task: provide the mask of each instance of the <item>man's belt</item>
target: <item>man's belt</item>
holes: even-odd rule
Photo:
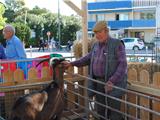
[[[93,76],[94,79],[105,79],[105,77],[103,76]]]

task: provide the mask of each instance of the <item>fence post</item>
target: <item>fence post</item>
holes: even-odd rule
[[[132,81],[133,83],[138,81],[138,79],[137,70],[133,68],[132,68],[128,70],[128,79],[131,83]],[[127,93],[127,101],[134,104],[137,104],[137,95],[131,93]],[[127,112],[128,114],[133,116],[136,117],[137,117],[137,108],[133,107],[134,106],[127,105]]]
[[[30,57],[32,57],[32,45],[30,45]]]
[[[159,83],[160,77],[160,72],[155,72],[153,75],[153,87],[159,89],[160,87],[159,88],[160,85],[160,81]],[[158,101],[152,100],[152,109],[158,112],[160,112],[160,102]],[[153,114],[152,113],[153,118],[151,119],[155,120],[159,120],[160,119],[159,116],[157,116]],[[158,98],[159,98],[159,97],[158,96]]]
[[[71,83],[67,82],[67,89],[71,91],[67,91],[67,97],[69,100],[67,103],[68,106],[66,106],[70,109],[74,109],[75,108],[75,104],[71,103],[74,102],[75,102],[75,97],[74,93],[69,92],[72,91],[74,91],[74,85]],[[74,67],[71,67],[68,69],[69,73],[74,73]],[[73,76],[71,75],[69,75],[69,78],[73,78]],[[74,82],[72,80],[69,82]]]
[[[139,76],[140,80],[140,83],[144,86],[146,87],[149,86],[149,80],[150,76],[149,78],[149,72],[147,70],[144,70],[140,71],[140,78]],[[139,102],[140,106],[142,106],[146,108],[151,108],[150,105],[150,99],[139,96]],[[144,110],[140,110],[140,119],[143,120],[149,120],[150,119],[150,115],[149,112],[148,112]]]
[[[59,86],[63,86],[64,84],[63,73],[64,75],[64,68],[62,64],[58,65],[54,70],[53,68],[53,72],[56,74],[53,74],[55,79],[55,81]]]

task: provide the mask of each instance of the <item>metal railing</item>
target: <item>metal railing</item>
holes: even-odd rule
[[[154,115],[154,116],[158,116],[159,119],[160,117],[160,112],[155,110],[153,110],[151,106],[147,106],[147,107],[138,103],[132,103],[131,101],[127,101],[126,97],[127,98],[129,97],[128,94],[132,94],[132,95],[137,97],[137,99],[139,99],[144,98],[148,100],[148,101],[157,102],[160,104],[160,99],[156,96],[149,95],[144,93],[140,93],[135,91],[133,91],[129,89],[125,89],[114,86],[112,87],[114,88],[125,92],[126,94],[124,96],[125,99],[121,99],[111,96],[110,95],[99,92],[95,91],[97,90],[90,89],[85,86],[77,84],[71,81],[65,80],[66,83],[70,84],[74,85],[72,86],[78,86],[78,88],[76,87],[73,89],[70,89],[67,88],[67,92],[71,93],[74,97],[74,95],[79,97],[80,98],[91,102],[94,103],[94,107],[95,109],[95,104],[97,104],[101,106],[121,114],[123,115],[125,119],[133,119],[140,120],[145,118],[143,118],[144,116],[140,114],[142,113],[138,113],[138,111],[150,113],[149,114],[150,117]],[[121,102],[121,104],[122,104],[126,105],[124,106],[126,110],[124,111],[119,110],[111,108],[110,106],[104,105],[103,104],[89,98],[88,97],[78,93],[74,89],[83,89],[84,90],[90,91],[103,96],[107,98],[108,98]],[[95,110],[91,109],[91,104],[88,108],[84,106],[77,102],[70,100],[70,98],[66,98],[67,100],[68,101],[83,109],[94,116],[99,117],[103,117],[101,118],[107,119],[106,116],[101,116],[98,114],[97,114]],[[105,83],[98,81],[94,79],[89,78],[78,74],[75,74],[78,76],[83,78],[84,79],[89,81],[89,80],[105,86]],[[131,107],[135,109],[136,109],[136,116],[133,116],[132,113],[129,112],[129,110]],[[67,74],[71,74],[73,73],[69,73]],[[77,112],[75,115],[78,114]],[[84,119],[83,116],[82,119]],[[71,107],[70,110],[72,109]],[[89,119],[91,118],[86,118]],[[150,119],[149,117],[148,120]],[[89,116],[88,114],[87,116]],[[79,117],[78,115],[77,117]]]
[[[73,118],[79,118],[85,120],[93,119],[94,117],[97,118],[101,117],[107,120],[106,116],[102,116],[97,113],[95,109],[97,104],[108,109],[116,112],[122,114],[125,119],[131,119],[142,120],[140,119],[150,120],[156,118],[160,119],[160,108],[154,108],[157,104],[157,106],[160,105],[160,99],[158,95],[156,96],[155,94],[153,95],[146,92],[139,92],[135,90],[131,89],[132,83],[128,85],[128,89],[118,88],[120,87],[113,86],[114,89],[117,89],[125,92],[126,93],[123,97],[123,99],[121,99],[111,96],[107,94],[96,91],[97,90],[90,89],[82,83],[86,80],[90,81],[95,82],[98,84],[101,84],[105,86],[105,83],[96,80],[91,78],[89,78],[80,74],[76,74],[71,72],[66,71],[66,73],[65,74],[70,76],[73,77],[69,79],[64,76],[65,88],[65,96],[64,100],[66,104],[65,107],[66,105],[64,112],[63,117],[67,119],[73,120]],[[46,81],[48,82],[44,82],[38,83],[38,82],[25,85],[21,85],[0,86],[0,89],[1,93],[5,93],[5,95],[1,96],[0,97],[0,104],[2,107],[5,106],[5,111],[9,111],[9,107],[13,104],[13,100],[15,100],[15,97],[20,96],[27,93],[32,91],[33,90],[37,90],[41,89],[51,81]],[[91,99],[83,93],[85,92],[83,91],[90,91],[105,97],[108,98],[121,102],[122,108],[121,110],[114,109],[109,106],[103,104],[96,101],[95,98]],[[1,111],[0,113],[2,117],[3,117],[7,118],[8,114],[9,113],[2,113],[3,111]],[[88,101],[88,105],[86,107],[84,101]],[[71,114],[69,115],[65,114],[66,110],[67,111]],[[144,118],[144,114],[147,114],[148,118]],[[9,61],[9,63],[16,62],[14,61]],[[135,110],[135,114],[133,111],[131,110]],[[40,60],[42,59],[37,59]]]

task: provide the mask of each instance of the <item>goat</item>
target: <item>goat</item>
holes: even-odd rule
[[[42,109],[44,105],[45,102],[47,101],[48,97],[46,92],[37,92],[35,93],[34,93],[23,96],[16,100],[16,101],[12,108],[11,114],[9,120],[35,120],[36,116],[38,113],[38,112],[42,111]]]
[[[63,112],[64,103],[63,99],[64,95],[64,89],[63,82],[58,83],[54,80],[57,78],[53,77],[54,81],[51,82],[47,87],[42,90],[38,92],[33,93],[26,95],[23,96],[16,100],[16,101],[12,108],[11,114],[9,120],[60,120],[62,112]],[[52,67],[55,67],[55,64],[60,64],[61,61],[64,61],[62,60],[56,60],[58,59],[54,60],[54,64],[52,64]],[[51,61],[53,61],[52,59]]]

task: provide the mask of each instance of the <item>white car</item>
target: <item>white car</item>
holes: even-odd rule
[[[126,49],[139,50],[143,49],[145,45],[144,44],[144,43],[141,39],[137,38],[122,38],[123,42],[124,42],[125,46]]]

